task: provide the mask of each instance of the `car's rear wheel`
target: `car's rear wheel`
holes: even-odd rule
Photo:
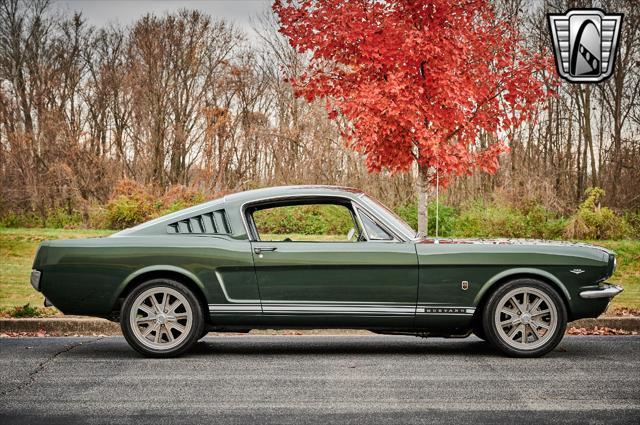
[[[548,284],[534,279],[517,279],[502,286],[490,296],[483,314],[483,328],[488,341],[508,355],[514,357],[536,357],[544,355],[555,348],[564,336],[567,320],[566,308],[560,295]]]
[[[191,290],[181,283],[170,279],[153,279],[142,284],[134,289],[126,298],[123,304],[121,314],[121,328],[128,343],[137,351],[148,357],[171,357],[179,355],[190,348],[202,335],[204,327],[204,321],[202,309],[196,297]]]

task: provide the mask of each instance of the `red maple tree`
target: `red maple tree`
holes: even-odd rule
[[[280,19],[281,31],[297,51],[309,54],[310,59],[305,73],[293,80],[296,93],[311,101],[317,98],[326,99],[330,117],[344,116],[348,122],[342,133],[351,147],[365,154],[368,170],[408,171],[416,161],[424,192],[437,173],[443,186],[452,175],[470,174],[475,168],[492,174],[498,168],[498,156],[507,149],[502,139],[529,116],[546,94],[541,76],[549,66],[549,59],[526,50],[514,25],[508,19],[497,16],[489,0],[294,0],[276,0],[272,8]],[[489,134],[494,142],[480,146],[479,137],[481,131]]]

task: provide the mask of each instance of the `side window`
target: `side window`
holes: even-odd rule
[[[362,210],[358,209],[359,213],[361,219],[366,232],[370,240],[393,240],[393,237],[376,223],[365,213]]]
[[[359,228],[355,221],[351,209],[343,205],[337,204],[306,204],[302,205],[282,205],[258,209],[252,212],[251,216],[260,241],[315,241],[319,242],[338,241],[345,242],[349,241],[354,242],[361,240]]]

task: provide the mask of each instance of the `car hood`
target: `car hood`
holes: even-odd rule
[[[536,246],[561,247],[561,246],[574,247],[591,248],[600,250],[608,254],[614,254],[614,252],[603,247],[598,246],[581,242],[576,242],[549,240],[529,239],[521,239],[499,238],[492,239],[474,238],[423,238],[416,242],[423,244],[475,244],[498,245],[513,245]]]

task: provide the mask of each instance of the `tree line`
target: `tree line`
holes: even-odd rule
[[[93,203],[106,203],[119,181],[134,180],[159,196],[180,184],[211,196],[268,185],[313,183],[358,186],[394,206],[415,200],[416,173],[367,173],[362,155],[347,148],[335,123],[328,118],[324,103],[297,98],[288,80],[300,75],[308,58],[296,52],[278,31],[278,19],[268,11],[255,19],[256,41],[230,23],[194,10],[185,10],[161,16],[147,15],[127,26],[93,27],[79,14],[62,16],[48,0],[8,0],[0,3],[0,204],[3,212],[34,212],[44,217],[53,209],[83,210]],[[513,135],[496,174],[454,178],[444,194],[448,203],[459,204],[476,198],[498,196],[513,203],[532,198],[557,211],[570,211],[583,199],[586,188],[594,186],[605,188],[604,203],[618,209],[640,210],[640,32],[640,5],[630,0],[593,4],[607,10],[625,13],[616,71],[609,81],[598,85],[575,85],[563,82],[533,118]],[[525,34],[529,48],[551,53],[545,13],[563,11],[576,3],[504,1],[497,4]]]

